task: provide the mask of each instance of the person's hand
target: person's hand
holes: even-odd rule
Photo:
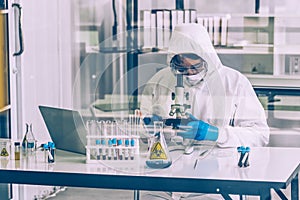
[[[145,125],[154,125],[154,121],[162,121],[162,117],[158,116],[159,115],[151,114],[153,115],[148,115],[143,118],[143,121]]]
[[[177,134],[177,135],[182,137],[185,139],[205,140],[207,140],[216,141],[218,137],[218,128],[207,123],[201,120],[197,120],[193,115],[189,114],[188,114],[190,119],[193,120],[186,125],[187,126],[182,126],[185,128],[181,128],[181,126],[178,128],[185,130],[181,132],[180,130]]]

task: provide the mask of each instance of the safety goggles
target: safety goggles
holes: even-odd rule
[[[171,61],[170,62],[170,66],[172,70],[175,74],[190,75],[194,75],[199,73],[204,70],[207,70],[207,64],[205,60],[204,60],[199,56],[195,54],[189,53],[185,53],[183,54],[178,54],[172,57]]]

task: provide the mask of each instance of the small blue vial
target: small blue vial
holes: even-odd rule
[[[48,156],[48,163],[54,163],[55,161],[55,144],[52,142],[48,142],[49,151]]]
[[[125,146],[128,147],[129,145],[129,139],[126,139],[125,142]]]

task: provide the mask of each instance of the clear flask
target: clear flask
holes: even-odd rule
[[[150,146],[147,157],[146,164],[148,167],[156,169],[160,169],[169,167],[172,163],[172,160],[170,156],[169,151],[167,147],[163,132],[163,122],[156,122],[155,120],[154,125],[154,134],[151,138]]]
[[[35,149],[36,142],[35,138],[33,134],[32,128],[32,124],[30,124],[30,125],[26,123],[26,132],[22,142],[22,146],[25,151],[34,151]]]

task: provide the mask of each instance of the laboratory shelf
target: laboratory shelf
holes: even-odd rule
[[[249,44],[245,45],[236,45],[221,47],[216,47],[216,52],[219,54],[273,54],[273,51],[274,45],[270,44]]]
[[[288,88],[292,88],[300,90],[300,75],[272,75],[252,74],[245,74],[245,75],[249,80],[254,87],[259,87],[257,86],[266,87],[273,87]]]
[[[281,45],[276,45],[276,49],[275,47],[274,52],[276,54],[281,54],[285,55],[286,54],[290,54],[294,55],[296,54],[300,54],[300,44],[293,45],[287,44],[279,44]]]

